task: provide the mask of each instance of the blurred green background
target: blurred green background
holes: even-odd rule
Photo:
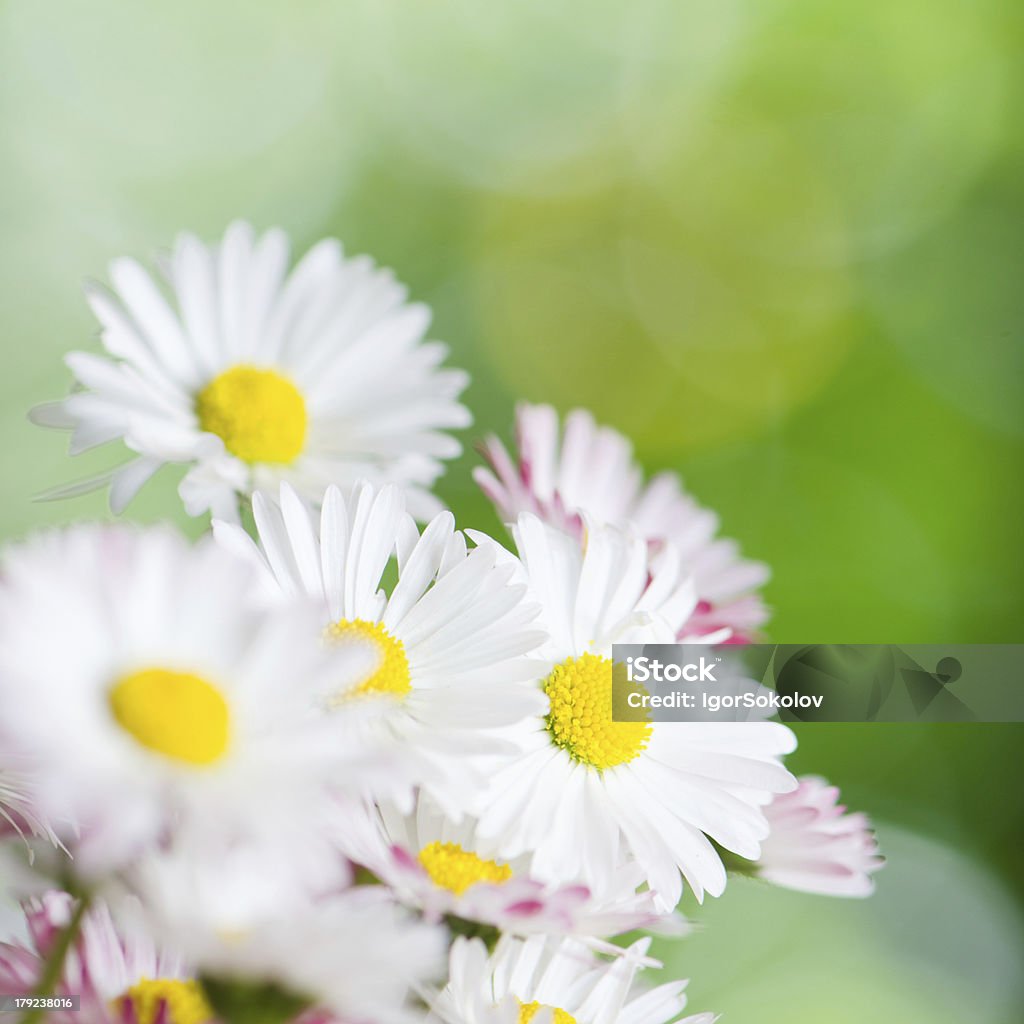
[[[1020,642],[1024,560],[1021,508],[1024,443],[1024,131],[1024,7],[1016,0],[761,0],[647,0],[577,3],[228,3],[18,2],[0,4],[0,195],[5,367],[0,382],[3,537],[46,523],[105,515],[102,496],[42,506],[31,495],[94,470],[117,454],[67,462],[62,439],[29,427],[24,410],[67,389],[61,353],[97,342],[78,284],[122,253],[147,258],[186,226],[213,240],[236,215],[289,229],[299,250],[328,233],[392,266],[435,311],[435,332],[472,373],[473,436],[509,428],[516,398],[585,406],[632,435],[648,468],[675,467],[751,554],[773,565],[771,639],[789,642]],[[691,976],[691,1006],[759,1024],[880,1020],[1014,1024],[1024,1018],[1022,730],[1016,727],[805,726],[795,768],[827,775],[876,820],[889,863],[874,900],[854,904],[784,893],[740,879],[723,899],[695,910],[702,934],[663,951],[673,969]],[[441,486],[463,525],[497,526],[470,482],[471,450]],[[131,509],[136,518],[178,516],[174,474],[163,474]]]

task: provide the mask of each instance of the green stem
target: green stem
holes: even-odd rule
[[[71,947],[77,937],[90,904],[90,896],[84,895],[78,899],[70,920],[67,925],[59,934],[45,961],[44,968],[32,994],[35,999],[45,999],[51,997],[62,975],[66,958]],[[32,1024],[45,1018],[47,1010],[41,1007],[35,1007],[21,1017],[21,1024]]]

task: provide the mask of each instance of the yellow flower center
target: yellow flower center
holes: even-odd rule
[[[338,704],[352,697],[367,695],[387,694],[399,698],[406,696],[411,690],[411,676],[408,658],[403,643],[387,631],[382,624],[359,619],[338,621],[327,628],[328,636],[335,644],[368,643],[375,648],[379,656],[376,668],[358,685],[343,692],[331,703]]]
[[[424,847],[418,855],[418,859],[435,885],[448,890],[460,896],[469,888],[478,883],[504,884],[512,877],[511,867],[483,858],[457,844],[435,841]]]
[[[197,395],[195,408],[201,430],[220,436],[227,450],[245,462],[291,464],[302,452],[307,430],[307,410],[303,397],[294,384],[276,371],[247,365],[237,365],[223,372],[207,384]]]
[[[644,750],[652,732],[649,721],[613,721],[613,664],[610,659],[587,653],[579,657],[568,659],[556,667],[545,680],[543,688],[549,699],[550,711],[546,719],[546,725],[554,744],[566,750],[576,761],[599,771],[632,761]]]
[[[555,1007],[549,1007],[536,1001],[528,1003],[520,1002],[519,1017],[518,1024],[529,1024],[538,1011],[546,1009],[552,1010],[553,1016],[553,1024],[577,1024],[576,1018],[563,1009]]]
[[[109,704],[115,720],[143,746],[166,757],[197,766],[213,764],[225,754],[229,744],[230,720],[228,705],[219,690],[209,682],[195,675],[156,668],[139,671],[121,678],[108,693]]]
[[[163,1006],[166,1006],[164,1024],[205,1024],[213,1018],[213,1012],[198,982],[191,980],[165,979],[142,979],[121,996],[114,1000],[112,1005],[116,1013],[123,1013],[130,1009],[134,1011],[133,1019],[138,1024],[154,1024]]]

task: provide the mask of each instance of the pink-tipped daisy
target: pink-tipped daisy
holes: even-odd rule
[[[598,425],[588,411],[577,409],[566,416],[563,430],[552,406],[521,404],[516,407],[516,442],[514,456],[495,435],[487,439],[481,449],[491,468],[478,467],[473,475],[506,524],[514,522],[521,511],[531,512],[550,524],[579,535],[583,515],[596,522],[620,526],[631,525],[655,546],[671,543],[692,573],[698,601],[681,629],[681,634],[716,638],[726,629],[728,641],[739,642],[751,639],[768,616],[757,590],[769,578],[767,566],[741,558],[736,542],[718,536],[719,518],[686,493],[676,473],[664,472],[646,482],[628,439],[612,428]]]
[[[67,956],[62,973],[54,989],[54,997],[79,996],[80,1010],[56,1010],[47,1013],[46,1020],[55,1024],[208,1024],[214,1015],[197,981],[190,975],[177,955],[160,951],[142,927],[126,927],[123,921],[116,925],[106,904],[99,903],[90,908],[83,918],[80,931]],[[19,997],[33,992],[61,931],[69,925],[76,903],[67,893],[54,891],[24,904],[29,944],[0,944],[0,995]]]
[[[606,892],[596,894],[583,884],[550,884],[530,876],[528,855],[507,861],[494,857],[478,836],[475,819],[467,816],[457,823],[446,817],[427,796],[420,794],[414,813],[404,814],[392,806],[355,810],[347,819],[341,843],[350,857],[373,872],[403,903],[424,913],[430,920],[446,917],[492,927],[508,935],[575,935],[602,952],[621,953],[621,949],[605,941],[628,930],[658,926],[661,931],[679,935],[686,930],[685,922],[673,915],[667,918],[656,909],[651,892],[638,891],[644,875],[635,864],[621,864]]]
[[[838,802],[840,795],[838,788],[815,776],[803,776],[794,792],[778,795],[765,810],[771,831],[764,841],[755,868],[758,876],[779,886],[804,892],[843,897],[867,897],[875,890],[873,875],[884,865],[869,819],[862,813],[847,813],[845,807]]]

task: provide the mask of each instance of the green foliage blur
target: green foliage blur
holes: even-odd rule
[[[632,436],[648,469],[675,468],[749,553],[773,565],[771,639],[788,642],[1010,642],[1022,640],[1024,393],[1024,134],[1024,7],[1016,0],[656,0],[483,4],[452,0],[216,4],[6,0],[0,7],[0,276],[4,298],[0,536],[107,513],[101,494],[47,506],[32,495],[107,466],[117,453],[66,460],[63,441],[27,425],[26,408],[67,390],[63,352],[97,345],[79,284],[120,254],[148,258],[184,227],[213,240],[234,216],[289,229],[299,250],[328,233],[390,265],[435,312],[434,332],[474,376],[467,398],[477,422],[441,488],[463,525],[499,528],[469,479],[473,440],[491,430],[508,434],[515,399],[585,406]],[[1024,799],[1018,726],[804,726],[795,768],[837,781],[851,805],[874,815],[889,862],[874,900],[855,904],[788,894],[739,879],[724,899],[691,911],[701,931],[686,943],[660,946],[672,970],[691,976],[691,1007],[758,1024],[879,1020],[1012,1024],[1022,1017]],[[136,519],[183,518],[167,471],[135,503]]]

